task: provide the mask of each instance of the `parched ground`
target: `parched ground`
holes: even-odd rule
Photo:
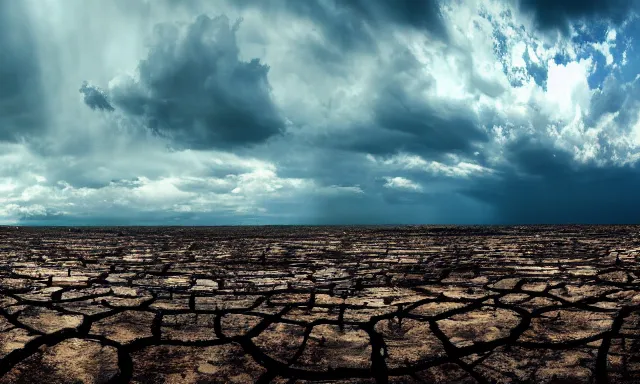
[[[311,382],[360,383],[597,383],[640,382],[640,227],[375,227],[151,228],[0,228],[0,383],[304,383]]]

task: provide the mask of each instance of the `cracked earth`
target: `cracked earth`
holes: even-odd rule
[[[0,383],[249,383],[296,383],[319,382],[352,383],[605,383],[640,382],[640,227],[386,227],[144,228],[0,228]]]

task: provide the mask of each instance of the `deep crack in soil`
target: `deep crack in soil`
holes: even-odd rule
[[[209,383],[214,382],[303,383],[314,381],[345,383],[510,383],[640,383],[640,226],[537,226],[533,227],[369,227],[70,228],[0,228],[0,383]]]

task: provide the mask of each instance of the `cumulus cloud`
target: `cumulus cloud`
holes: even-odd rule
[[[271,98],[268,76],[269,67],[256,59],[245,61],[240,60],[235,34],[240,22],[231,25],[226,15],[211,18],[206,15],[200,15],[189,26],[165,23],[155,25],[149,48],[149,54],[138,66],[137,78],[128,77],[115,79],[111,84],[110,93],[115,104],[127,114],[142,118],[147,126],[155,132],[191,148],[227,148],[263,142],[283,130],[284,122]]]
[[[164,220],[179,222],[198,219],[228,223],[270,214],[269,204],[286,205],[290,201],[328,192],[310,180],[278,176],[273,164],[255,159],[248,159],[222,153],[207,153],[186,151],[167,153],[146,149],[145,157],[153,156],[146,169],[135,163],[133,170],[130,163],[114,161],[107,170],[100,162],[91,162],[98,172],[109,172],[97,177],[105,181],[88,186],[71,179],[68,174],[54,172],[56,168],[71,166],[62,159],[46,164],[41,156],[17,144],[2,147],[0,173],[8,176],[0,179],[0,216],[7,221],[22,221],[27,223],[77,221],[85,220],[94,223],[104,220],[112,223],[118,220],[160,224]],[[16,168],[24,168],[25,160],[39,165],[30,172],[10,171]],[[132,176],[127,178],[109,178],[115,175]],[[154,172],[150,167],[155,167],[158,172]],[[349,194],[355,191],[342,191]]]

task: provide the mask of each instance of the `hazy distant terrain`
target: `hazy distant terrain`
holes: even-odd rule
[[[519,382],[544,383],[558,382],[611,383],[640,381],[640,227],[540,227],[248,227],[204,228],[0,228],[0,383],[69,383],[76,382],[197,383],[220,382],[303,383],[313,381],[348,383]]]

